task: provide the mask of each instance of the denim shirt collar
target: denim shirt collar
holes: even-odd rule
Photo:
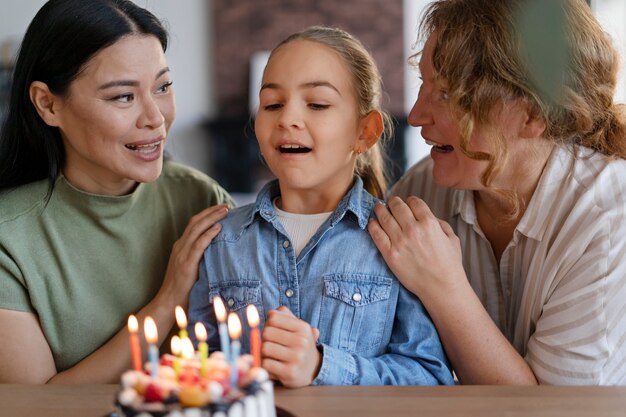
[[[349,192],[342,199],[330,217],[330,226],[333,227],[344,218],[347,212],[351,212],[356,218],[360,228],[365,230],[369,219],[373,212],[373,207],[377,200],[363,189],[363,180],[359,177],[355,177],[353,185]],[[273,204],[273,200],[280,195],[278,180],[273,180],[264,186],[258,194],[254,207],[248,219],[242,226],[244,229],[253,223],[257,215],[274,225],[277,217]]]

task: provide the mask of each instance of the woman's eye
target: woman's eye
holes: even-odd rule
[[[433,102],[444,102],[448,101],[449,97],[449,94],[447,90],[439,89],[441,90],[434,90],[432,94],[432,98]]]
[[[314,110],[324,110],[330,107],[329,105],[316,103],[310,103],[309,106],[311,108]]]
[[[168,91],[172,85],[173,83],[173,81],[169,81],[165,83],[157,89],[157,93],[164,93]]]
[[[128,94],[122,94],[114,97],[110,100],[124,103],[132,103],[134,100],[134,94],[130,93]]]

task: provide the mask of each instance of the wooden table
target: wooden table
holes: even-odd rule
[[[508,387],[486,386],[458,386],[454,387],[310,387],[294,390],[276,389],[276,404],[298,417],[400,417],[406,416],[436,417],[526,417],[622,417],[626,416],[626,387]],[[35,386],[0,384],[0,417],[103,417],[111,411],[114,396],[118,389],[118,385],[39,385]]]

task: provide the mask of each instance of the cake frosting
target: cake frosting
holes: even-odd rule
[[[155,377],[151,376],[150,364],[146,363],[146,371],[128,370],[121,376],[121,389],[118,393],[116,402],[117,412],[120,417],[276,417],[276,410],[274,405],[273,384],[264,368],[252,366],[252,356],[245,354],[237,359],[237,382],[233,385],[230,366],[221,352],[215,352],[202,362],[198,356],[191,359],[184,359],[166,354],[161,357]]]

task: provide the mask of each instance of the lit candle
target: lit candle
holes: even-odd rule
[[[153,319],[149,316],[147,316],[144,321],[144,331],[146,339],[148,343],[148,350],[150,365],[151,377],[155,379],[158,377],[159,357],[159,351],[157,345],[158,337],[158,333],[156,325]]]
[[[177,377],[180,373],[180,357],[182,350],[180,336],[174,335],[171,339],[171,352],[174,357],[173,360],[173,368]]]
[[[213,300],[214,309],[218,323],[218,330],[220,339],[221,349],[224,355],[226,361],[228,361],[229,355],[229,344],[228,329],[226,323],[226,310],[224,304],[222,300],[218,295]]]
[[[198,322],[195,325],[195,335],[199,342],[198,345],[198,349],[200,353],[200,372],[201,376],[205,376],[206,372],[206,363],[208,355],[208,344],[206,343],[207,337],[207,332],[205,327],[202,323]]]
[[[239,318],[236,313],[232,312],[228,315],[228,331],[231,338],[231,352],[230,356],[231,366],[231,378],[230,380],[232,389],[236,389],[237,387],[238,374],[237,363],[240,352],[240,343],[239,339],[241,335],[241,323]]]
[[[195,355],[195,351],[193,345],[189,337],[184,337],[186,338],[181,339],[182,358],[186,360],[188,364],[191,364]]]
[[[182,375],[181,380],[187,383],[192,383],[197,378],[197,374],[193,365],[193,361],[195,354],[195,350],[192,342],[189,337],[186,337],[181,340],[182,357],[184,361],[183,377]]]
[[[253,357],[253,367],[261,367],[261,340],[260,331],[258,327],[260,320],[259,316],[258,311],[254,305],[251,304],[247,306],[247,319],[248,323],[251,328],[250,339],[250,350]]]
[[[179,331],[179,336],[181,340],[188,336],[187,329],[187,319],[184,311],[182,307],[180,306],[176,306],[175,309],[175,315],[177,324],[180,330]]]
[[[128,319],[128,328],[130,335],[130,341],[131,353],[133,368],[136,371],[141,371],[142,366],[141,361],[141,350],[137,333],[138,331],[138,322],[136,316],[131,314]]]

